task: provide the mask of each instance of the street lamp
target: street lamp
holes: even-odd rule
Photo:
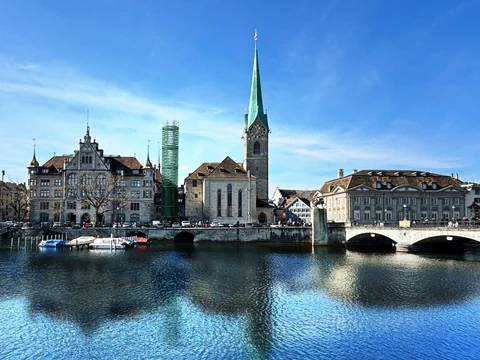
[[[404,214],[404,222],[406,219],[406,209],[407,205],[405,204],[403,204]]]
[[[454,214],[455,209],[455,205],[452,205],[452,220],[455,220],[455,212]]]

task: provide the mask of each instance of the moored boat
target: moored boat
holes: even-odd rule
[[[77,246],[88,245],[92,243],[96,238],[97,237],[91,236],[81,236],[67,242],[66,246]]]
[[[109,238],[95,238],[92,243],[89,244],[89,248],[96,249],[123,249],[125,248],[124,239],[117,237],[116,238],[112,237],[107,237]]]
[[[38,246],[40,247],[47,248],[62,248],[64,247],[66,243],[64,240],[51,239],[47,239],[41,241]]]
[[[134,241],[136,244],[140,245],[144,244],[143,245],[149,244],[150,242],[147,238],[143,237],[133,236],[129,236],[131,237],[126,237],[126,239]]]

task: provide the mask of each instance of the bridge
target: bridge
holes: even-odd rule
[[[366,226],[353,226],[345,228],[345,245],[350,246],[378,245],[381,246],[390,245],[400,251],[410,251],[423,250],[427,251],[433,248],[440,250],[447,250],[463,249],[465,245],[480,245],[480,227],[451,227],[447,226],[439,227],[408,227],[404,228],[400,227]]]

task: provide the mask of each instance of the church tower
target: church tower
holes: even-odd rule
[[[251,175],[256,177],[257,191],[257,198],[267,202],[269,197],[268,186],[268,175],[269,171],[268,158],[268,149],[269,129],[267,115],[264,111],[261,87],[257,45],[257,33],[255,29],[255,46],[253,72],[249,107],[248,112],[245,116],[244,135],[244,159],[243,163],[244,167]]]

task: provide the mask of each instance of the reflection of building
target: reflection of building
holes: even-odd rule
[[[445,220],[463,217],[465,209],[465,196],[466,190],[461,187],[461,182],[452,176],[441,175],[422,171],[402,170],[366,170],[358,171],[343,177],[343,170],[339,170],[339,178],[328,181],[322,186],[321,191],[327,210],[327,217],[329,221],[364,224],[370,224],[375,221],[384,222],[392,221],[396,222],[403,219],[412,220]]]
[[[268,163],[269,151],[269,128],[267,115],[264,111],[263,106],[257,48],[257,37],[255,33],[255,43],[254,62],[250,97],[249,110],[244,119],[243,137],[244,141],[244,155],[243,164],[238,163],[227,157],[220,163],[204,163],[186,178],[185,183],[186,200],[185,209],[186,217],[201,218],[210,221],[214,220],[231,223],[236,221],[245,222],[253,221],[263,223],[272,220],[272,208],[268,203],[268,181],[269,167]]]
[[[171,125],[167,122],[162,128],[162,199],[163,217],[174,217],[178,215],[178,202],[177,198],[178,188],[178,162],[179,140],[179,128],[177,122],[173,121]]]
[[[28,188],[29,193],[30,221],[48,222],[52,221],[59,222],[69,221],[73,223],[123,221],[137,222],[150,221],[151,214],[154,210],[153,203],[154,195],[157,190],[156,182],[158,175],[148,156],[144,168],[135,157],[125,157],[118,155],[106,155],[95,140],[91,141],[89,126],[83,141],[79,141],[79,149],[74,151],[73,155],[54,156],[41,167],[36,159],[35,152],[28,168],[29,174]]]
[[[465,215],[471,218],[480,218],[480,184],[474,183],[466,183],[461,185],[467,192],[465,196]]]
[[[275,221],[300,221],[304,223],[309,223],[311,219],[311,207],[310,203],[315,195],[316,191],[308,190],[289,190],[276,188],[272,198],[272,201],[275,207]]]

